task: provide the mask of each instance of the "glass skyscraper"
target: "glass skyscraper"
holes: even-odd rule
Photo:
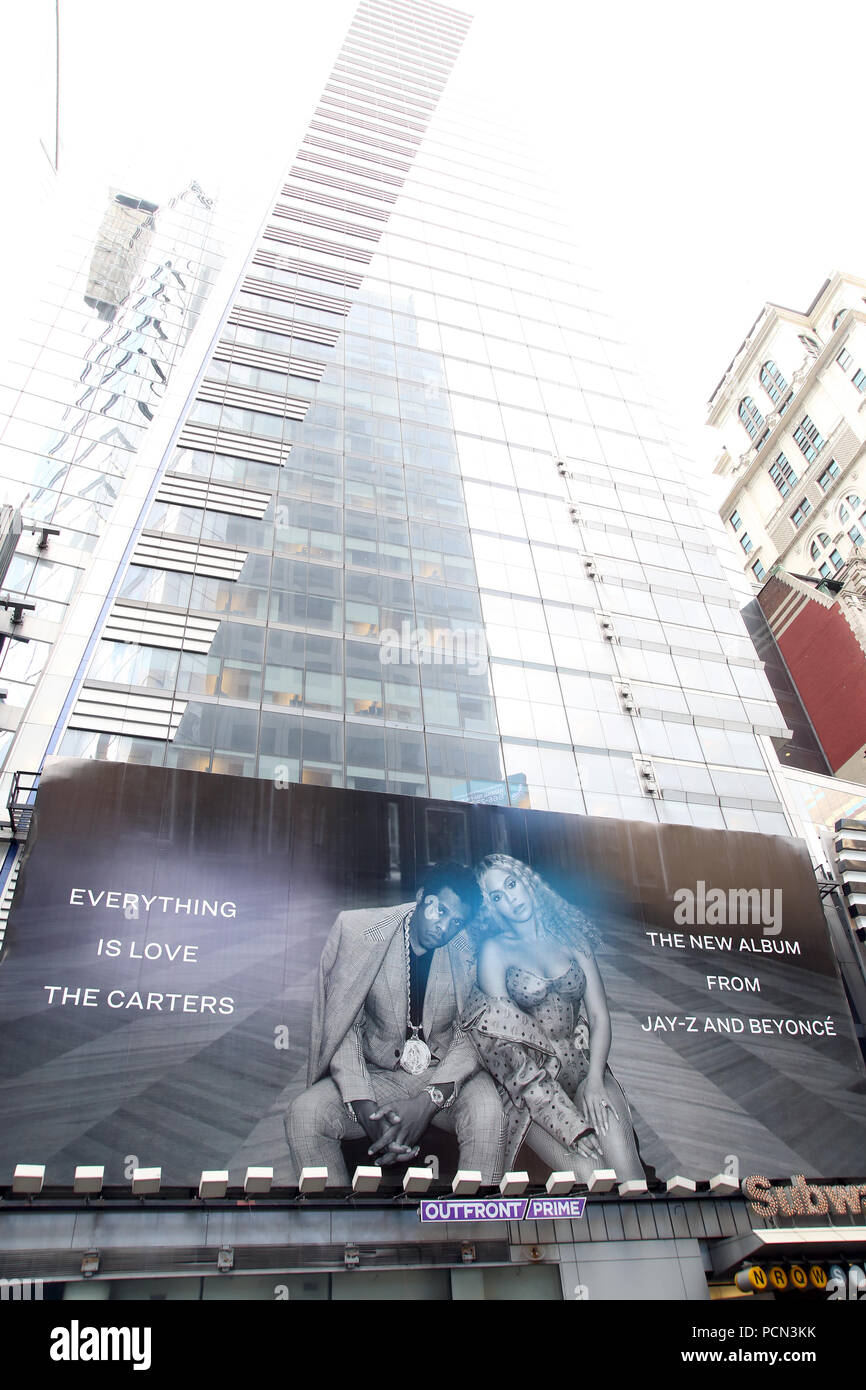
[[[0,741],[6,783],[54,755],[608,818],[790,836],[797,833],[771,742],[786,727],[740,614],[744,585],[716,515],[661,425],[534,156],[473,89],[468,15],[430,0],[361,0],[306,133],[227,292],[205,294],[220,263],[205,195],[193,186],[177,205],[189,233],[167,239],[150,204],[113,192],[98,236],[82,246],[72,303],[63,303],[16,389],[56,404],[50,441],[8,392],[7,499],[56,532],[44,553],[18,547],[5,587],[36,607],[18,627],[31,644],[7,644],[0,682],[11,689]],[[442,1224],[423,1245],[415,1206],[400,1193],[356,1202],[344,1186],[308,1204],[301,1177],[286,1180],[285,1095],[302,1066],[300,1029],[257,1000],[251,984],[236,1034],[200,1031],[202,1067],[187,1088],[183,1039],[170,1016],[156,1020],[168,1061],[142,1083],[137,1122],[128,1129],[127,1095],[98,1122],[115,1125],[125,1182],[147,1173],[151,1090],[165,1088],[203,1173],[198,1193],[165,1187],[148,1208],[111,1210],[117,1187],[91,1213],[58,1203],[49,1228],[28,1227],[34,1250],[82,1253],[81,1274],[57,1260],[69,1297],[177,1297],[352,1298],[362,1277],[380,1298],[521,1298],[706,1298],[710,1244],[753,1232],[727,1155],[729,1117],[763,1125],[769,1085],[727,1090],[707,1067],[699,1082],[717,1093],[723,1149],[698,1132],[703,1189],[674,1166],[612,1192],[615,1175],[605,1168],[589,1191],[610,1195],[574,1220],[487,1228]],[[671,1126],[692,1124],[678,1036],[660,1042],[629,994],[633,1070],[664,1094]],[[210,1105],[225,1077],[239,1092],[236,1138],[247,1175],[223,1209],[203,1201],[226,1147]],[[96,1100],[112,1046],[152,1057],[131,1023],[99,1052],[82,1008],[73,1019],[96,1056]],[[646,989],[647,1009],[681,1008],[679,964],[660,964]],[[124,771],[125,782],[187,783],[242,800],[243,784]],[[296,1004],[321,962],[305,945],[278,1001]],[[251,931],[229,914],[225,939],[243,951],[266,936],[257,910]],[[722,1038],[712,1061],[733,1076],[754,1045],[746,1035],[741,1054]],[[248,1057],[283,1090],[257,1111]],[[343,798],[262,787],[262,800],[327,804]],[[240,861],[234,820],[221,819],[219,845]],[[0,919],[9,898],[15,843],[0,874]],[[547,1195],[571,1191],[573,1174],[549,1172]],[[148,874],[131,866],[135,923]],[[815,1095],[831,1072],[816,1050]],[[43,1063],[65,1082],[66,1053]],[[461,818],[519,821],[461,807]],[[406,926],[406,993],[411,1017],[412,975]],[[98,1147],[93,1125],[74,1141]]]
[[[24,760],[41,759],[46,737],[32,734],[49,668],[58,694],[73,675],[68,648],[69,629],[81,631],[83,591],[93,592],[93,566],[120,497],[134,495],[137,462],[177,365],[197,323],[222,262],[222,251],[215,237],[213,203],[196,183],[192,183],[162,205],[114,187],[94,206],[89,196],[67,203],[59,190],[44,215],[57,217],[56,265],[43,264],[20,335],[0,376],[0,480],[3,502],[19,512],[22,530],[17,549],[0,581],[8,598],[30,605],[24,620],[0,646],[0,681],[5,695],[0,711],[0,753],[6,773],[24,766],[17,753],[9,754],[16,736],[24,741]],[[51,726],[63,701],[49,700],[45,721]],[[107,581],[96,577],[97,592]]]
[[[189,402],[154,472],[145,507],[113,576],[86,657],[44,743],[48,751],[264,777],[711,827],[790,833],[762,737],[781,733],[781,720],[717,551],[717,521],[696,497],[642,390],[529,155],[479,103],[445,91],[470,20],[447,6],[395,0],[362,0],[302,143],[229,302]]]

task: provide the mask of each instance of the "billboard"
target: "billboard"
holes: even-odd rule
[[[461,1165],[494,1182],[504,1168],[525,1167],[539,1180],[552,1169],[616,1168],[620,1177],[712,1176],[736,1163],[743,1174],[842,1178],[860,1173],[866,1140],[864,1075],[805,848],[792,840],[304,785],[289,785],[180,770],[58,759],[46,766],[0,966],[0,1184],[18,1163],[45,1163],[47,1183],[69,1184],[76,1164],[103,1164],[107,1183],[126,1183],[134,1167],[162,1167],[163,1185],[194,1186],[202,1169],[229,1169],[234,1183],[249,1165],[273,1166],[276,1183],[293,1184],[302,1166],[327,1166],[332,1184],[346,1184],[358,1164],[382,1163],[386,1183],[400,1183],[407,1165],[431,1164],[444,1181]]]

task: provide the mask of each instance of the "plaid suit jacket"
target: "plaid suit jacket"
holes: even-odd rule
[[[345,1101],[375,1099],[369,1069],[395,1070],[406,1039],[407,1011],[403,919],[416,908],[413,902],[390,908],[358,909],[340,913],[330,932],[322,954],[312,1024],[308,1079],[310,1086],[330,1072]],[[475,957],[467,937],[462,931],[446,946],[435,950],[427,986],[422,1017],[424,1036],[438,1062],[428,1075],[439,1083],[459,1084],[480,1069],[480,1061],[459,1019],[475,982]]]

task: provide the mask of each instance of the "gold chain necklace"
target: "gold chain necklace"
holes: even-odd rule
[[[431,1050],[425,1041],[419,1037],[420,1024],[413,1024],[411,1013],[412,1008],[411,993],[411,950],[409,932],[409,914],[403,918],[403,929],[407,998],[407,1038],[399,1062],[400,1067],[411,1075],[419,1075],[429,1068],[432,1057]]]

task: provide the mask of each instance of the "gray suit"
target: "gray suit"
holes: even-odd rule
[[[319,986],[313,1016],[307,1090],[294,1101],[286,1117],[287,1138],[297,1167],[327,1165],[331,1184],[348,1187],[349,1178],[339,1141],[363,1136],[365,1132],[347,1107],[354,1101],[368,1100],[390,1105],[418,1095],[431,1082],[454,1085],[458,1096],[453,1105],[433,1116],[432,1124],[458,1134],[461,1167],[480,1170],[487,1183],[500,1178],[504,1145],[504,1117],[495,1086],[481,1066],[472,1043],[458,1021],[475,981],[475,958],[464,932],[433,954],[423,1008],[423,1031],[435,1061],[420,1076],[411,1076],[398,1065],[406,1037],[407,1000],[403,920],[414,911],[415,902],[388,909],[361,909],[340,913],[329,935],[320,961]]]

